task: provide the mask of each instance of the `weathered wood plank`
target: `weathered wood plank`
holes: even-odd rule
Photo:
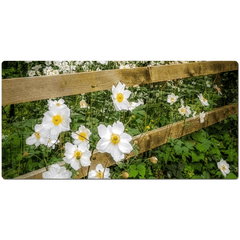
[[[190,77],[191,76],[196,76],[212,74],[229,71],[236,70],[238,69],[238,63],[235,61],[216,61],[212,62],[201,62],[173,65],[167,65],[156,67],[143,67],[131,69],[122,69],[110,70],[95,72],[88,72],[71,74],[48,76],[40,76],[31,78],[29,77],[25,78],[5,79],[2,80],[2,105],[13,104],[46,99],[65,96],[111,89],[113,85],[115,85],[120,81],[128,86],[145,84]]]
[[[182,121],[157,129],[148,132],[134,137],[132,141],[136,142],[139,147],[139,153],[142,153],[157,147],[166,143],[169,137],[179,138],[188,134],[192,133],[201,129],[209,126],[221,121],[226,118],[231,114],[238,114],[238,105],[231,104],[217,109],[207,113],[206,114],[204,123],[200,123],[199,116],[196,116],[196,118],[190,118],[186,120],[186,123],[191,125],[186,128],[186,124]],[[113,166],[115,162],[109,154],[105,153],[100,153],[95,150],[93,157],[91,165],[89,169],[85,167],[79,170],[79,174],[77,178],[81,178],[87,175],[88,170],[95,169],[96,165],[100,163],[105,167]],[[47,170],[44,168],[18,177],[15,179],[30,179],[41,178],[41,173]],[[133,157],[135,153],[131,152],[127,157],[128,158]],[[64,162],[60,162],[61,166],[64,165]]]

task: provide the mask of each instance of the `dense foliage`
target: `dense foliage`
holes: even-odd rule
[[[65,152],[64,147],[66,142],[72,142],[71,132],[76,132],[81,125],[89,129],[92,133],[89,139],[91,153],[96,147],[99,137],[97,127],[101,124],[106,126],[111,125],[118,120],[124,124],[125,132],[133,136],[177,122],[204,112],[208,112],[218,107],[238,102],[238,72],[234,71],[213,75],[194,77],[147,85],[128,87],[131,94],[129,101],[137,102],[140,98],[144,104],[137,107],[131,111],[116,111],[111,97],[112,91],[104,91],[64,97],[63,98],[71,113],[70,131],[62,132],[59,137],[59,142],[54,150],[42,145],[38,147],[26,144],[26,140],[34,131],[34,126],[41,123],[44,114],[48,109],[48,101],[44,100],[18,104],[2,107],[2,174],[4,178],[13,178],[31,171],[62,161]],[[231,173],[225,178],[236,178],[238,174],[238,120],[236,115],[231,115],[228,119],[209,127],[179,139],[169,139],[168,143],[131,159],[118,163],[110,168],[111,178],[155,178],[159,179],[166,178],[178,178],[182,179],[197,178],[204,179],[224,177],[216,164],[223,158],[230,166]],[[86,71],[98,71],[110,69],[138,67],[152,65],[172,64],[171,62],[149,61],[114,62],[106,61],[98,62],[74,61],[64,66],[58,63],[34,61],[30,62],[3,62],[2,78],[10,78],[41,75],[48,75]],[[182,115],[179,110],[183,104],[191,109],[190,116]],[[167,100],[172,93],[179,99],[171,105]],[[209,105],[203,105],[198,95],[202,93]],[[74,178],[76,172],[66,164],[67,169],[71,170]],[[155,164],[150,159],[153,155],[158,159]]]

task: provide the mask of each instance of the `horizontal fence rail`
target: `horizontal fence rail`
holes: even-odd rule
[[[199,115],[194,118],[190,118],[185,121],[178,122],[150,131],[134,137],[133,141],[139,148],[139,154],[147,151],[157,147],[166,143],[169,137],[178,138],[194,132],[214,124],[223,120],[231,114],[238,114],[238,104],[231,104],[206,113],[204,123],[200,123]],[[76,178],[82,178],[86,176],[88,172],[96,168],[96,165],[100,163],[104,167],[108,167],[117,164],[108,153],[102,153],[95,151],[92,157],[92,161],[90,167],[84,167],[78,170],[79,174]],[[43,168],[18,177],[15,179],[42,179],[42,173],[46,171],[46,168]],[[134,152],[132,152],[125,158],[129,158],[135,156]],[[65,163],[64,161],[59,163],[62,167]]]
[[[2,79],[2,105],[14,104],[26,102],[73,95],[110,89],[120,81],[128,86],[147,84],[170,80],[185,78],[193,76],[207,75],[236,70],[238,69],[238,63],[235,61],[211,61],[207,62],[201,62],[173,65],[166,65],[155,67],[142,67],[130,69],[120,69],[90,72],[86,72],[71,74],[48,76],[44,76],[9,79]]]

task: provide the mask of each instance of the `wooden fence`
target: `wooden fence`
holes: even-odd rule
[[[80,73],[63,75],[45,76],[30,78],[2,79],[2,105],[12,104],[31,101],[60,97],[84,93],[111,89],[112,85],[116,85],[120,81],[128,86],[156,83],[163,81],[186,78],[188,77],[220,73],[229,71],[238,70],[238,63],[234,61],[212,61],[208,62],[201,62],[173,65],[167,65],[156,67],[144,67],[129,69],[105,70],[107,71]],[[229,114],[238,114],[238,105],[231,104],[207,113],[205,119],[204,123],[200,123],[198,115],[196,118],[190,118],[185,121],[191,125],[187,128],[183,121],[182,121],[136,136],[132,139],[139,148],[139,153],[142,153],[166,143],[168,137],[178,138],[221,121],[229,116]],[[92,157],[92,162],[90,167],[80,168],[78,178],[86,176],[88,171],[95,169],[96,165],[100,162],[105,168],[116,163],[109,154],[95,151]],[[42,178],[42,173],[47,170],[43,168],[18,177],[16,179],[38,179]],[[135,153],[131,152],[126,158],[133,157]],[[64,161],[59,164],[64,166]]]

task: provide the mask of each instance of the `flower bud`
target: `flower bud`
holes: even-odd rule
[[[129,178],[129,173],[125,172],[123,172],[121,176],[125,179]]]
[[[148,158],[150,159],[150,163],[151,162],[154,164],[156,164],[158,160],[157,158],[153,156],[154,157]]]
[[[27,157],[28,155],[28,153],[26,152],[24,152],[23,157]]]
[[[135,139],[134,144],[137,145],[138,143],[137,139],[136,141]]]

